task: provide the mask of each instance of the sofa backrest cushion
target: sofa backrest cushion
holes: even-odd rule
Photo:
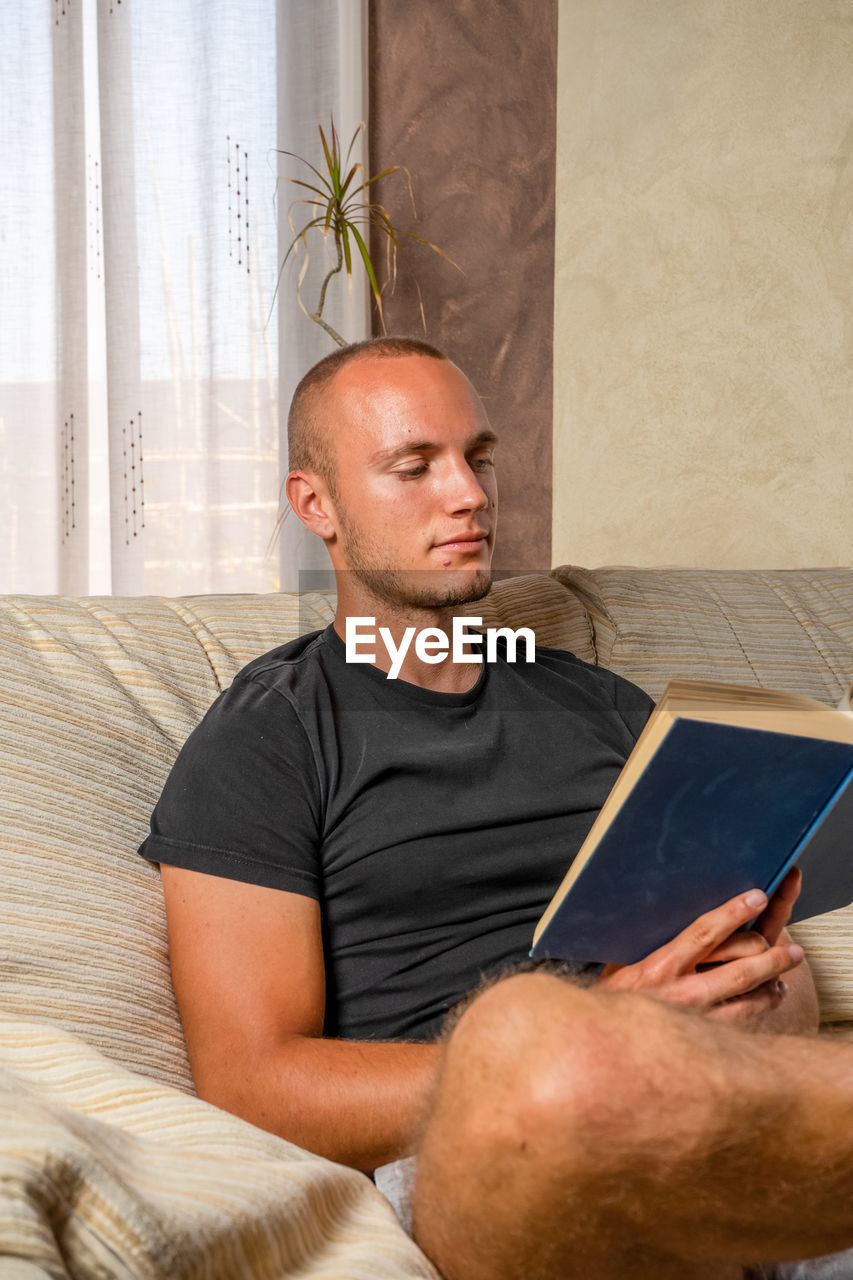
[[[846,686],[853,678],[853,571],[846,569],[761,571],[623,568],[584,569],[561,565],[552,575],[584,601],[592,622],[597,661],[636,682],[657,700],[670,678],[706,679],[788,690],[837,705]]]
[[[323,626],[332,616],[328,602],[283,596],[150,599],[17,597],[3,599],[0,613],[0,847],[3,871],[0,934],[0,1008],[9,1013],[55,1023],[75,1032],[118,1062],[188,1091],[192,1087],[168,966],[164,912],[158,872],[136,854],[166,775],[181,744],[221,690],[250,658],[297,634],[313,611],[312,626]]]
[[[482,617],[483,627],[508,627],[514,629],[524,626],[533,629],[538,646],[568,650],[585,661],[595,664],[596,658],[592,625],[586,608],[579,598],[551,575],[534,575],[530,574],[498,582],[487,598],[465,607],[464,614]]]

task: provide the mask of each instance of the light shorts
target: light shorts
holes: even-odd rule
[[[412,1197],[417,1161],[417,1157],[406,1157],[382,1166],[374,1171],[374,1180],[378,1190],[388,1199],[395,1211],[405,1231],[412,1236]]]

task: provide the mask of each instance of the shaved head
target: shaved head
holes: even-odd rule
[[[401,337],[380,337],[349,345],[322,359],[305,374],[294,392],[288,416],[288,466],[290,471],[307,471],[315,473],[325,481],[332,493],[336,491],[337,461],[332,436],[333,425],[324,409],[325,392],[339,371],[351,363],[364,360],[398,358],[413,355],[446,362],[447,357],[435,347],[421,340]]]

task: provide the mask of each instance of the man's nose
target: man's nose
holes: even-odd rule
[[[470,510],[477,511],[485,509],[489,504],[489,497],[478,476],[467,460],[463,460],[454,466],[452,478],[449,487],[449,495],[451,506],[457,510]]]

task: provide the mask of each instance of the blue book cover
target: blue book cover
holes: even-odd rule
[[[536,932],[531,956],[626,964],[637,961],[668,941],[700,915],[750,887],[773,891],[787,869],[802,857],[804,905],[797,918],[840,907],[853,900],[853,743],[676,717],[590,853],[586,843],[577,857],[583,864],[566,891],[562,885]]]

